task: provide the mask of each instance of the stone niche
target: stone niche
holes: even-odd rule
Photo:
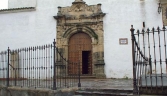
[[[91,51],[91,74],[88,75],[94,76],[97,78],[105,78],[104,69],[105,64],[104,61],[104,40],[103,32],[104,34],[103,25],[103,18],[105,15],[106,14],[102,12],[101,8],[101,4],[93,5],[88,5],[82,0],[74,0],[76,1],[72,2],[72,5],[67,7],[58,7],[58,11],[57,16],[54,16],[57,22],[57,27],[56,25],[57,31],[57,36],[56,45],[63,55],[63,56],[69,60],[69,55],[72,53],[69,53],[69,41],[72,36],[78,32],[82,32],[90,36],[92,42],[91,45],[92,50]]]

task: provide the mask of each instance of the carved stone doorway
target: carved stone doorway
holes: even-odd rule
[[[56,31],[57,29],[56,45],[60,51],[63,56],[70,61],[74,63],[79,63],[79,65],[71,64],[71,63],[67,65],[68,69],[67,71],[68,73],[66,74],[74,74],[78,73],[80,68],[80,73],[83,75],[92,75],[93,77],[100,78],[105,78],[104,67],[105,67],[104,56],[104,38],[103,33],[104,35],[103,22],[103,18],[106,14],[102,12],[101,8],[101,4],[92,5],[88,5],[82,0],[75,0],[72,4],[71,6],[63,7],[58,7],[58,11],[57,16],[54,16],[57,22]]]
[[[73,66],[69,64],[71,63],[69,63],[68,71],[68,74],[75,74],[79,68],[80,66],[80,73],[83,75],[91,75],[92,73],[92,55],[91,57],[92,53],[92,42],[91,37],[87,34],[83,32],[79,32],[75,34],[70,37],[69,41],[68,54],[68,58],[70,62],[75,62],[79,64],[80,65],[75,65],[75,68],[71,69],[72,67],[69,66]]]

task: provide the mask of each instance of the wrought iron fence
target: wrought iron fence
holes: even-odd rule
[[[78,79],[80,79],[78,73],[76,73],[69,75],[67,74],[69,62],[71,66],[71,69],[74,69],[79,64],[76,62],[70,62],[66,59],[63,56],[62,51],[61,53],[57,47],[56,49],[56,44],[55,39],[53,43],[54,44],[47,44],[47,45],[31,47],[12,50],[9,47],[7,51],[0,52],[0,85],[3,85],[8,87],[11,86],[16,86],[34,88],[47,88],[54,89],[54,90],[58,88],[72,87],[77,86]]]
[[[148,29],[146,30],[143,29],[142,31],[137,30],[135,34],[135,30],[132,25],[131,31],[132,41],[132,50],[133,68],[133,78],[134,90],[134,94],[157,94],[162,95],[167,94],[167,64],[166,39],[167,33],[166,35],[167,30],[165,27],[165,26],[161,29],[158,27],[157,29],[153,28],[151,29],[153,30]]]

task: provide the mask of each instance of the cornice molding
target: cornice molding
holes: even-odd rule
[[[31,11],[35,11],[37,9],[34,7],[23,7],[21,8],[14,8],[6,9],[2,9],[0,10],[0,14],[3,13],[10,13],[23,12]]]

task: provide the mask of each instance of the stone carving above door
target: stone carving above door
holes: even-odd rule
[[[102,21],[102,20],[105,15],[106,14],[102,12],[101,8],[101,4],[94,5],[90,5],[90,6],[86,4],[83,0],[75,0],[72,4],[72,6],[68,7],[58,7],[58,11],[57,16],[55,16],[53,17],[57,20],[57,24],[70,24],[79,23],[77,22],[81,23],[85,23],[92,22],[96,23]]]
[[[86,5],[84,1],[80,0],[75,0],[75,2],[73,2],[73,4],[70,9],[69,12],[84,12],[82,11],[87,12],[93,12],[98,13],[96,12],[101,12],[101,7],[100,9],[101,4],[98,4],[99,6],[94,5],[90,6]],[[94,10],[95,9],[97,10]]]

